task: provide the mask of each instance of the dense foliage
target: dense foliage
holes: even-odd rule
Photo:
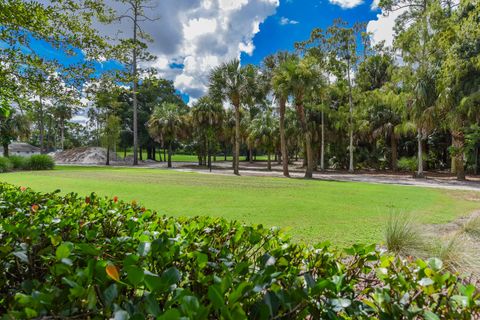
[[[14,156],[6,157],[0,157],[0,173],[15,170],[52,170],[55,165],[53,158],[48,155],[33,155],[29,157]]]
[[[312,248],[292,242],[277,230],[256,226],[247,226],[219,219],[202,217],[187,219],[161,216],[137,204],[99,197],[94,194],[84,198],[72,193],[62,197],[56,192],[49,194],[36,193],[29,189],[0,184],[0,311],[4,319],[42,317],[140,319],[156,317],[160,319],[273,319],[304,319],[310,316],[316,319],[368,319],[416,318],[433,319],[445,318],[466,319],[480,315],[480,294],[476,288],[443,269],[439,260],[409,262],[376,251],[374,246],[356,245],[341,253],[322,243]]]
[[[54,160],[50,156],[46,155],[33,155],[25,159],[24,168],[24,169],[31,170],[51,170],[54,168],[55,164]]]

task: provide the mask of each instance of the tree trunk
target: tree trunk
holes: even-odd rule
[[[249,159],[249,163],[253,163],[253,148],[250,147],[249,149],[249,153],[248,157]]]
[[[107,146],[106,165],[109,166],[110,164],[110,146],[107,142]]]
[[[167,162],[166,150],[165,146],[164,145],[163,152],[164,158],[163,156],[165,162],[166,160]]]
[[[139,160],[143,161],[143,151],[141,146],[140,145],[138,152],[139,150],[138,154],[139,152]],[[137,163],[138,165],[138,161],[137,159]]]
[[[397,144],[397,140],[394,133],[392,132],[390,137],[391,141],[391,167],[393,171],[397,171],[398,170],[397,163],[398,155]]]
[[[124,160],[126,158],[127,154],[127,148],[125,145],[124,150]]]
[[[154,144],[152,147],[152,160],[156,161],[156,149]]]
[[[209,141],[207,139],[207,152],[208,162],[208,166],[210,173],[212,170],[212,164],[211,160],[210,147]]]
[[[235,150],[233,162],[234,166],[233,171],[234,169],[234,174],[239,175],[239,163],[240,143],[240,104],[236,102],[235,109]]]
[[[172,168],[172,142],[170,142],[168,146],[168,168]]]
[[[267,167],[268,171],[271,171],[271,154],[269,150],[267,153]]]
[[[455,160],[456,174],[457,180],[461,181],[466,179],[464,167],[464,156],[463,152],[465,139],[463,132],[459,131],[454,131],[456,132],[452,132],[452,137],[454,149],[454,153],[453,155]]]
[[[45,153],[45,140],[44,136],[45,134],[44,129],[45,131],[44,125],[44,121],[43,104],[42,97],[40,97],[39,100],[40,109],[39,116],[39,131],[40,153],[43,154]]]
[[[7,143],[3,143],[3,156],[5,157],[9,157],[9,149],[8,151],[9,144]]]
[[[311,135],[308,129],[306,121],[304,106],[300,103],[298,104],[297,105],[297,112],[302,129],[303,133],[305,137],[306,161],[306,167],[307,165],[305,176],[305,178],[309,179],[313,177],[313,154],[311,142]]]
[[[320,167],[321,171],[325,171],[325,163],[324,159],[325,151],[325,129],[324,112],[322,109],[321,116],[321,141],[320,160]]]
[[[352,90],[352,86],[350,72],[350,59],[348,59],[347,73],[348,77],[349,93],[349,111],[350,115],[349,132],[349,172],[352,173],[354,172],[353,145],[353,103]]]
[[[422,138],[422,131],[419,127],[419,129],[417,129],[417,136],[418,152],[418,156],[417,154],[418,160],[418,168],[417,172],[416,177],[420,178],[424,178],[423,163],[422,155],[423,157]]]
[[[280,118],[279,129],[280,133],[281,149],[282,157],[283,175],[286,177],[290,177],[289,173],[288,162],[289,159],[288,154],[286,142],[285,129],[285,121],[286,103],[286,99],[280,99]]]
[[[206,166],[207,166],[208,150],[208,140],[207,136],[205,136],[204,141],[204,151],[203,156],[204,154],[203,161],[203,165]]]
[[[133,42],[134,46],[132,54],[132,64],[133,86],[133,150],[133,165],[138,165],[138,118],[137,120],[138,115],[137,86],[138,88],[137,73],[137,38],[138,16],[138,6],[134,4],[133,9]]]
[[[65,129],[65,121],[62,116],[60,122],[60,132],[61,136],[60,138],[61,142],[61,146],[62,152],[64,149],[65,134],[64,136]]]
[[[475,147],[474,151],[475,163],[474,174],[477,175],[478,173],[479,160],[478,162],[479,155],[479,149],[478,145],[476,146]]]
[[[151,160],[152,158],[152,148],[150,144],[148,144],[146,148],[147,152],[147,159]]]

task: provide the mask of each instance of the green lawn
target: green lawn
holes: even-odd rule
[[[135,200],[163,214],[178,216],[210,215],[239,220],[248,223],[259,223],[269,226],[281,226],[297,240],[313,243],[322,240],[329,240],[333,243],[341,246],[355,242],[374,242],[382,240],[382,232],[386,219],[391,212],[402,212],[409,213],[421,223],[444,223],[479,208],[478,194],[471,192],[458,192],[436,189],[360,183],[316,181],[261,177],[239,177],[180,172],[158,169],[139,169],[92,167],[58,167],[55,171],[33,172],[21,172],[0,174],[0,180],[23,186],[29,186],[38,191],[49,191],[60,189],[64,192],[74,191],[84,196],[93,191],[102,195],[117,196],[127,201]]]

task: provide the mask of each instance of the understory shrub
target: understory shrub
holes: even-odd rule
[[[418,158],[416,157],[403,157],[399,159],[397,163],[397,166],[399,170],[404,171],[413,172],[417,170],[418,162]]]
[[[26,158],[21,156],[9,156],[9,158],[8,158],[12,165],[13,169],[19,170],[20,169],[24,169],[26,164]]]
[[[480,316],[480,296],[476,287],[444,269],[439,259],[408,261],[376,250],[374,246],[355,245],[341,253],[324,243],[311,247],[293,242],[278,230],[207,217],[177,218],[161,216],[134,202],[128,203],[91,194],[85,198],[72,194],[61,196],[58,192],[43,194],[5,184],[0,184],[0,312],[4,319],[28,318],[123,319],[419,319],[469,319]]]
[[[30,170],[51,170],[54,168],[55,164],[53,158],[47,155],[33,155],[30,157],[25,159],[25,169]]]
[[[4,157],[0,157],[0,173],[2,173],[10,171],[13,169],[13,166],[9,158]]]

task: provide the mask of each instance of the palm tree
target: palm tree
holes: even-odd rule
[[[205,152],[208,159],[208,166],[211,171],[211,151],[213,146],[222,127],[225,116],[225,111],[222,105],[216,102],[208,96],[206,96],[199,99],[197,103],[193,106],[191,111],[192,115],[192,120],[194,128],[198,130],[202,140],[203,140]]]
[[[29,121],[26,116],[13,109],[7,115],[7,113],[0,115],[0,141],[2,145],[3,149],[3,154],[5,157],[9,157],[9,152],[8,148],[10,143],[14,140],[18,138],[25,138],[29,135],[30,131]]]
[[[437,98],[436,91],[434,74],[423,66],[416,74],[417,77],[414,88],[414,96],[409,108],[412,121],[415,123],[417,130],[418,160],[418,168],[416,176],[420,178],[424,177],[423,154],[424,153],[422,141],[426,138],[427,131],[432,126],[432,117]]]
[[[147,124],[150,136],[158,143],[167,144],[168,148],[168,167],[172,168],[172,162],[171,160],[173,143],[184,135],[186,130],[184,130],[185,119],[184,118],[185,114],[182,111],[179,106],[173,103],[164,103],[155,108],[154,111]]]
[[[288,165],[289,161],[285,131],[285,120],[286,106],[289,95],[289,89],[287,84],[283,81],[279,81],[281,78],[275,76],[282,71],[281,70],[280,66],[285,62],[292,59],[293,55],[287,52],[281,52],[273,56],[268,56],[264,61],[267,75],[271,80],[273,90],[275,98],[278,100],[279,108],[279,128],[281,151],[282,158],[283,176],[290,177]]]
[[[235,128],[234,147],[233,166],[234,174],[239,174],[240,135],[240,110],[244,97],[249,96],[250,88],[246,70],[242,68],[238,59],[235,59],[229,62],[224,63],[217,67],[211,72],[209,82],[209,89],[212,97],[221,101],[227,101],[234,107],[235,115]]]
[[[263,112],[258,115],[252,120],[248,129],[249,137],[259,145],[263,146],[267,153],[267,157],[268,161],[267,166],[268,170],[271,170],[271,155],[274,151],[275,147],[275,136],[277,129],[277,123],[274,118],[271,110],[267,108],[266,112]]]
[[[313,173],[314,165],[312,145],[312,138],[311,133],[308,129],[304,105],[304,100],[316,82],[319,78],[318,64],[316,59],[310,55],[303,58],[293,57],[283,62],[280,66],[278,71],[275,75],[273,80],[276,88],[283,88],[284,92],[288,92],[293,95],[295,107],[304,138],[306,153],[306,161],[307,167],[305,175],[305,178],[313,178]]]

